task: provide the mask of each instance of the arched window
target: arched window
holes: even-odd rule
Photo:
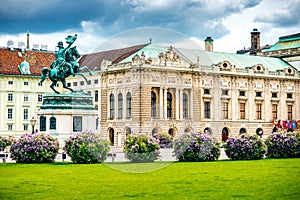
[[[114,146],[114,130],[115,129],[111,128],[109,130],[109,135],[110,145],[113,146]]]
[[[123,118],[123,95],[120,93],[119,92],[118,99],[118,117],[119,119]]]
[[[212,132],[211,128],[207,127],[204,129],[204,133],[207,134],[212,134]]]
[[[131,128],[127,127],[125,130],[125,132],[126,136],[127,136],[132,133],[131,130]]]
[[[188,118],[188,97],[186,93],[183,93],[183,118]]]
[[[40,131],[46,131],[46,117],[44,116],[40,116],[40,124],[39,122],[40,126]]]
[[[173,103],[172,94],[169,92],[167,92],[167,118],[172,118],[173,115],[172,110]]]
[[[110,96],[110,119],[114,119],[114,96],[112,93]]]
[[[154,135],[160,132],[160,128],[156,127],[153,129],[152,130],[152,135]]]
[[[151,94],[151,117],[155,118],[156,116],[156,96],[155,92],[152,91]]]
[[[260,136],[264,135],[263,134],[263,129],[261,128],[257,128],[256,130],[256,134]]]
[[[176,135],[176,129],[175,128],[170,128],[168,131],[168,133],[173,139]]]
[[[126,96],[127,106],[126,116],[127,118],[131,118],[131,94],[129,91]]]
[[[189,127],[187,128],[185,128],[184,133],[191,133],[192,131],[193,130]]]
[[[229,133],[228,129],[225,127],[222,129],[222,142],[226,142],[227,138],[228,140]]]
[[[51,118],[50,116],[50,130],[56,130],[56,119],[53,115]]]
[[[248,132],[247,131],[245,128],[241,128],[239,131],[239,134],[243,134]]]

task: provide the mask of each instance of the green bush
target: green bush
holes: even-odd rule
[[[70,138],[65,141],[65,145],[63,149],[66,151],[66,152],[71,158],[74,163],[95,163],[102,162],[105,160],[110,149],[109,146],[109,141],[105,139],[103,139],[98,135],[95,134],[91,132],[81,132],[83,133],[79,133],[74,136],[70,136]]]
[[[16,141],[13,136],[10,136],[6,137],[0,136],[0,147],[3,147],[10,146],[14,143],[16,142]]]
[[[266,153],[266,145],[265,145],[263,140],[257,135],[240,134],[237,138],[234,137],[228,138],[224,146],[227,157],[233,160],[248,160],[261,159],[263,158],[265,153]]]
[[[216,138],[215,138],[208,134],[191,133],[191,134],[186,133],[177,138],[174,142],[174,152],[176,157],[179,161],[186,162],[212,161],[218,159],[220,155],[220,148],[217,142]]]
[[[267,146],[267,152],[266,156],[269,158],[290,158],[295,157],[299,158],[300,156],[300,134],[298,133],[279,133],[275,134],[272,134],[267,138],[265,142]]]
[[[52,136],[45,134],[41,134],[35,133],[37,134],[25,134],[20,137],[17,141],[17,142],[12,145],[10,149],[11,157],[14,160],[18,163],[49,163],[54,162],[54,161],[59,149],[59,144],[57,139],[52,137]]]
[[[158,159],[160,155],[160,151],[159,142],[158,140],[152,137],[146,135],[142,135],[140,134],[138,135],[129,135],[126,140],[125,143],[124,149],[125,153],[125,157],[131,161],[132,162],[153,162],[153,161]]]
[[[173,140],[171,136],[167,133],[157,133],[152,136],[157,139],[158,140],[159,140],[160,149],[161,148],[172,148],[173,146]]]

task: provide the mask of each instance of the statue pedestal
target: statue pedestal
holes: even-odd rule
[[[64,145],[64,140],[72,135],[76,134],[77,132],[88,131],[97,132],[97,126],[98,122],[97,113],[98,112],[94,106],[92,97],[85,93],[81,91],[65,94],[48,94],[43,97],[43,103],[40,109],[37,113],[38,117],[38,129],[40,133],[46,133],[51,135],[59,139],[60,145]]]

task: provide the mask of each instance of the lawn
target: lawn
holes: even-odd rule
[[[155,163],[133,164],[128,163],[94,164],[87,165],[81,164],[76,165],[69,163],[41,164],[22,164],[6,163],[0,164],[0,199],[114,199],[190,199],[300,199],[300,159],[265,159],[253,161],[224,161],[193,163]],[[147,173],[129,173],[124,171],[133,171],[138,172],[147,171],[142,169],[149,169]]]

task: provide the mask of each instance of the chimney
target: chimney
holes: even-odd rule
[[[27,44],[26,49],[30,49],[29,42],[29,32],[27,32]]]
[[[256,55],[258,51],[259,53],[260,49],[260,33],[257,28],[254,28],[252,32],[251,33],[251,46],[250,55]]]
[[[213,41],[214,41],[211,37],[207,37],[204,41],[205,41],[205,51],[213,51]]]

